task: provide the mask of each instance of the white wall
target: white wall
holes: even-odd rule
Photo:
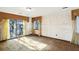
[[[26,35],[32,34],[32,26],[31,17],[29,21],[30,22],[26,22]]]
[[[53,13],[49,15],[45,16],[43,16],[42,23],[42,35],[44,36],[53,37],[51,38],[56,38],[64,40],[71,41],[72,39],[72,35],[73,31],[72,26],[71,13],[71,11],[69,10],[65,10],[63,11],[64,10],[57,12],[53,14]],[[57,36],[56,37],[56,35],[57,35]]]

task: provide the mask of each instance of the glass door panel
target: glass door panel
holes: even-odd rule
[[[23,34],[23,21],[21,20],[17,20],[17,27],[16,25],[17,31],[17,37],[20,36],[24,35]]]
[[[16,21],[15,20],[11,20],[9,21],[10,29],[10,38],[15,38],[16,36]]]

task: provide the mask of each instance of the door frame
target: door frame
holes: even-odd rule
[[[40,22],[40,26],[39,33],[40,31],[39,36],[43,35],[42,34],[42,16],[38,16],[40,17],[32,17],[32,35],[36,35],[33,28],[34,27],[33,22],[36,20],[39,20]],[[38,19],[36,19],[36,18],[37,18]]]
[[[11,35],[10,28],[11,27],[9,27],[9,31],[10,35],[9,33],[10,36],[10,40],[11,39],[17,38],[23,36],[23,33],[22,34],[22,35],[18,35],[17,33],[18,27],[17,29],[18,22],[17,24],[18,20],[14,19],[9,19],[9,25],[10,26],[10,21],[12,20],[17,23],[14,23],[16,28],[14,30],[16,31],[15,35],[17,36],[15,37],[11,37],[10,33]],[[22,30],[23,31],[24,27]],[[23,19],[22,22],[23,23]],[[20,20],[20,19],[19,18],[19,20]],[[23,25],[24,24],[22,24],[22,25]]]
[[[79,9],[76,9],[71,11],[72,15],[71,13],[72,17],[71,15],[73,23],[73,32],[72,43],[77,44],[79,44],[78,41],[77,35],[78,36],[76,32],[75,33],[76,29],[76,19],[78,15],[79,17]]]

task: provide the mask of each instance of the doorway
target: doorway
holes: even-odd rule
[[[75,28],[76,38],[75,38],[77,42],[75,43],[79,45],[79,16],[76,16],[75,24]]]
[[[73,27],[73,32],[72,43],[79,45],[79,9],[74,9],[76,10],[72,10],[72,15]]]
[[[16,33],[17,37],[24,35],[23,34],[23,21],[21,20],[17,20],[16,29]]]
[[[22,20],[9,20],[10,32],[10,39],[22,36],[23,34],[23,24]]]
[[[41,16],[39,17],[33,17],[32,20],[32,33],[33,35],[37,35],[40,36],[41,34],[41,28],[42,30],[41,25],[42,21],[42,17]]]
[[[10,30],[10,38],[15,38],[16,36],[16,21],[14,20],[9,20]]]

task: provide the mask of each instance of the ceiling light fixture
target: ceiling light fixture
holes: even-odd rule
[[[67,9],[69,7],[64,7],[61,9]]]
[[[31,12],[31,8],[29,7],[28,7],[25,9],[29,12]]]

